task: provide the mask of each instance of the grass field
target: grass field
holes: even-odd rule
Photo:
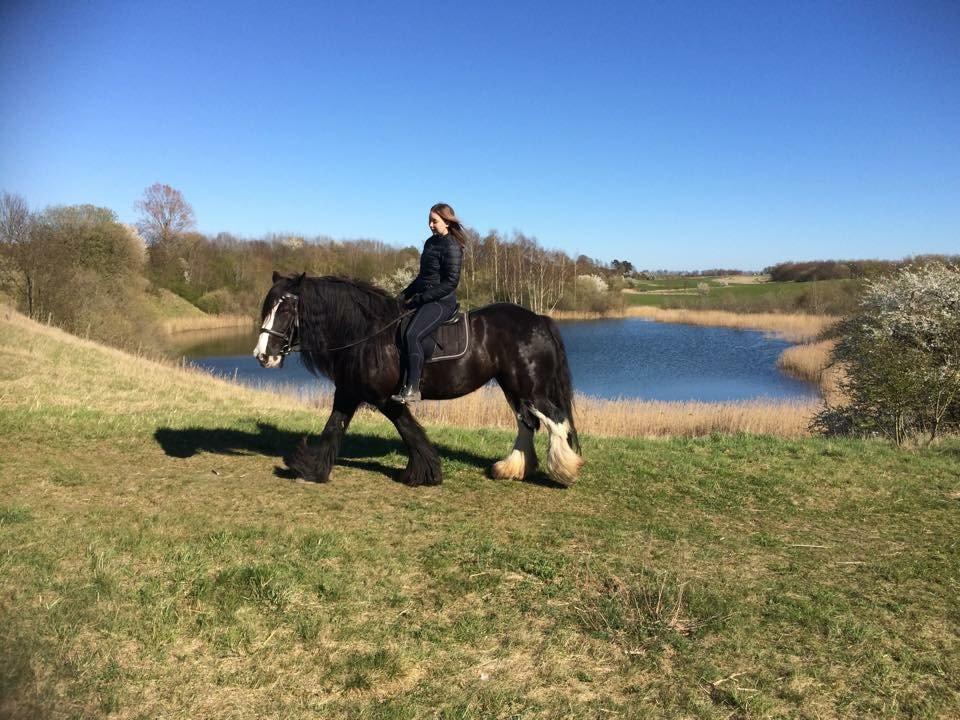
[[[723,310],[737,312],[807,312],[817,314],[841,314],[853,308],[859,285],[855,280],[831,280],[815,282],[730,282],[715,278],[664,278],[638,284],[637,291],[624,293],[624,300],[628,305],[697,310]],[[700,285],[706,285],[707,292],[697,290]]]
[[[592,718],[957,717],[960,709],[960,442],[907,451],[872,441],[785,440],[745,435],[654,441],[584,436],[586,464],[580,482],[565,491],[545,481],[503,482],[486,479],[486,467],[510,449],[512,432],[432,427],[446,473],[443,487],[412,490],[389,481],[403,461],[393,428],[365,419],[353,426],[330,485],[303,485],[284,478],[277,456],[303,433],[319,431],[325,417],[296,403],[102,348],[0,312],[0,630],[0,717],[89,718]]]

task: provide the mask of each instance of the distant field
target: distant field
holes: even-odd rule
[[[791,312],[802,311],[830,314],[842,314],[852,308],[858,287],[858,281],[846,280],[832,280],[806,283],[786,282],[752,282],[723,284],[718,278],[668,278],[663,280],[637,283],[637,292],[624,292],[624,299],[628,304],[681,309],[729,310],[739,312],[757,312],[776,311]],[[709,288],[705,293],[697,288],[704,283]]]
[[[366,417],[352,427],[330,485],[303,485],[284,478],[278,456],[302,434],[322,428],[324,412],[82,341],[0,309],[0,718],[450,718],[951,718],[960,716],[960,441],[910,451],[871,441],[786,440],[740,434],[659,441],[585,436],[583,479],[566,491],[537,476],[531,483],[488,480],[485,468],[510,448],[513,432],[432,426],[445,472],[444,486],[412,490],[389,479],[404,462],[394,429]]]

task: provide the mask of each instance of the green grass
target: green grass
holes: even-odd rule
[[[816,313],[841,314],[850,310],[853,306],[859,285],[857,281],[845,280],[831,280],[805,283],[787,282],[773,282],[721,285],[716,278],[667,278],[662,280],[643,282],[636,288],[641,292],[624,294],[625,301],[631,305],[643,305],[666,308],[714,310],[725,310],[739,312],[768,312],[772,311],[791,312],[803,311]],[[660,294],[650,291],[665,290],[681,290],[685,294]],[[697,293],[699,283],[706,283],[710,289],[704,294]]]
[[[187,300],[164,288],[156,288],[144,294],[151,311],[158,320],[166,320],[178,318],[205,317],[206,314]]]
[[[785,441],[747,436],[665,441],[583,438],[588,465],[572,489],[486,479],[486,466],[509,450],[513,436],[497,431],[430,429],[443,459],[445,485],[414,490],[392,483],[388,474],[405,462],[392,427],[366,420],[352,427],[330,485],[297,484],[275,474],[279,456],[300,434],[321,428],[323,416],[283,401],[106,351],[21,322],[0,322],[7,342],[0,357],[0,717],[220,718],[758,717],[956,717],[960,711],[960,442],[911,451],[867,441]]]

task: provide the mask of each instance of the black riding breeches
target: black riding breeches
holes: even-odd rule
[[[407,384],[418,388],[427,352],[426,344],[433,342],[427,338],[431,333],[454,314],[457,306],[456,296],[452,294],[436,301],[427,303],[421,306],[411,320],[404,335],[404,347],[406,356],[407,378]]]

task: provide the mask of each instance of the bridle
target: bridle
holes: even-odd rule
[[[300,343],[299,296],[286,291],[281,297],[281,303],[285,301],[290,302],[293,306],[293,320],[286,332],[280,332],[261,326],[260,332],[282,340],[283,344],[279,354],[284,357],[291,352],[297,352],[301,350]],[[399,322],[404,318],[416,312],[415,308],[403,313],[393,320],[373,333],[358,340],[341,346],[330,348],[319,348],[318,352],[332,352],[351,348],[375,337]]]
[[[300,350],[299,333],[299,299],[297,295],[286,291],[281,297],[280,303],[287,302],[293,304],[293,320],[288,328],[285,332],[281,332],[261,326],[260,332],[282,340],[283,344],[280,350],[280,355],[284,357],[291,352],[296,352]]]

